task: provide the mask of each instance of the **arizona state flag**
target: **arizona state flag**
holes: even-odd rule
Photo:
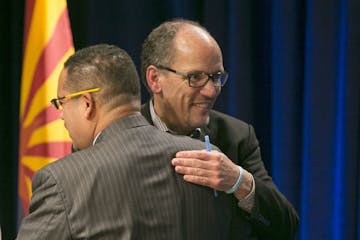
[[[28,209],[31,196],[31,180],[34,173],[46,164],[50,163],[71,152],[71,144],[66,130],[61,119],[59,119],[59,112],[52,107],[49,100],[57,96],[57,79],[65,61],[74,51],[68,13],[67,9],[66,0],[26,0],[24,36],[23,62],[22,71],[20,106],[20,124],[19,128],[20,134],[18,184],[18,192],[21,202],[22,209],[24,215],[28,215]]]

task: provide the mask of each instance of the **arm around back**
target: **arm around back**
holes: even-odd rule
[[[239,165],[253,175],[255,183],[255,203],[250,214],[243,212],[251,221],[258,236],[273,239],[292,239],[296,234],[299,222],[298,214],[291,204],[282,194],[278,189],[269,175],[261,158],[261,154],[259,144],[254,130],[252,126],[239,120],[213,110],[210,116],[211,121],[209,125],[211,136],[215,143],[235,164]],[[242,211],[239,207],[239,211]]]

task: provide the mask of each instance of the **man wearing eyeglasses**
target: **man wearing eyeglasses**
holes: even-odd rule
[[[180,151],[172,161],[176,171],[184,176],[184,180],[192,183],[213,188],[215,197],[226,206],[221,227],[230,230],[224,239],[292,239],[296,234],[299,218],[293,207],[279,191],[268,174],[261,159],[259,146],[252,126],[246,123],[216,111],[212,110],[215,100],[228,79],[228,73],[224,70],[221,50],[218,44],[206,29],[197,23],[192,21],[178,19],[163,23],[152,31],[144,41],[141,58],[142,78],[152,97],[150,102],[142,106],[142,114],[154,125],[163,131],[178,135],[187,135],[204,140],[204,136],[208,135],[213,144],[217,145],[223,153],[199,151]]]
[[[19,231],[18,239],[123,239],[176,240],[191,239],[198,240],[202,239],[211,240],[224,239],[224,231],[220,231],[218,215],[223,216],[225,208],[213,195],[213,189],[184,182],[180,174],[176,174],[171,164],[171,160],[178,151],[189,149],[205,149],[204,143],[184,136],[174,136],[160,131],[148,123],[140,113],[140,83],[134,64],[126,52],[114,46],[101,44],[80,50],[67,60],[59,77],[57,95],[51,102],[55,108],[61,111],[61,117],[78,151],[44,167],[34,175],[32,184],[33,190],[29,213],[24,219]]]

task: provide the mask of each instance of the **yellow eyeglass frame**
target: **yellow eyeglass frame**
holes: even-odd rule
[[[94,88],[86,90],[85,90],[69,94],[63,97],[55,98],[50,100],[51,103],[54,108],[58,110],[62,110],[62,106],[65,101],[81,95],[85,93],[88,93],[97,92],[101,90],[101,88]]]

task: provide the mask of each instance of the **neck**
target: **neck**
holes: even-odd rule
[[[95,123],[96,124],[94,133],[94,137],[102,131],[113,122],[121,118],[131,115],[138,114],[140,115],[140,102],[138,101],[134,101],[132,102],[126,103],[119,106],[110,110],[105,112],[101,112],[99,117],[97,118],[100,120]]]

